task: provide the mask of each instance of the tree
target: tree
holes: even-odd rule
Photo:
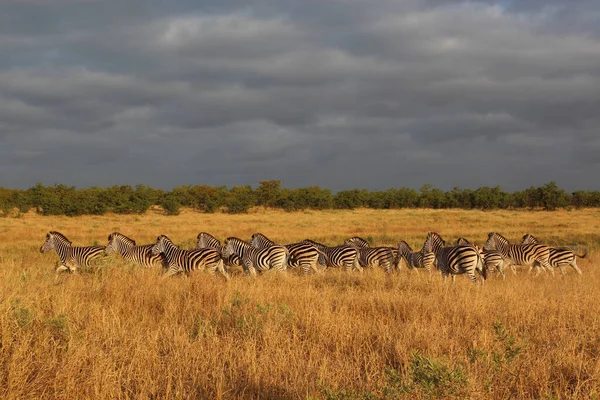
[[[276,204],[281,195],[281,180],[270,180],[268,181],[260,181],[259,186],[256,190],[256,203],[261,206],[268,207],[275,207]]]

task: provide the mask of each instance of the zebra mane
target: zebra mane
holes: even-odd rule
[[[355,247],[366,248],[370,247],[370,245],[368,241],[360,237],[356,236],[353,237],[345,240],[343,244],[348,245]]]
[[[539,240],[532,235],[528,233],[522,237],[522,244],[526,243],[529,244],[538,244],[539,242]]]
[[[177,247],[172,241],[169,237],[163,234],[162,234],[158,236],[156,242],[163,241],[167,243],[169,243],[174,246]]]
[[[246,246],[250,246],[251,248],[251,243],[248,243],[250,242],[244,240],[237,237],[228,237],[225,241],[223,247],[224,247],[229,243],[238,243]]]
[[[505,244],[510,244],[510,241],[500,234],[496,232],[490,232],[488,235],[488,239],[494,237]]]
[[[401,239],[398,243],[398,249],[400,249],[402,247],[406,248],[408,251],[413,252],[412,248],[406,241],[402,240]]]
[[[300,242],[304,243],[308,243],[319,248],[319,247],[322,248],[327,247],[329,247],[323,244],[310,239],[305,239]]]
[[[51,231],[47,234],[47,238],[49,238],[49,235],[55,236],[59,238],[62,241],[66,242],[70,245],[72,245],[72,243],[66,236],[61,233],[57,231]]]
[[[134,246],[136,245],[136,241],[118,232],[112,232],[108,237],[108,241],[110,241],[117,237],[118,237],[122,240]]]
[[[262,238],[264,240],[272,243],[275,244],[275,242],[270,239],[265,235],[259,232],[257,232],[252,234],[251,239],[254,239],[258,237],[258,238]]]

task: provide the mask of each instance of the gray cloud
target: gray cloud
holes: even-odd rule
[[[252,3],[231,0],[198,5],[188,1],[161,2],[154,0],[131,2],[83,0],[7,2],[0,2],[0,52],[8,56],[0,59],[0,163],[6,172],[0,186],[27,188],[38,181],[82,186],[144,183],[163,189],[185,184],[244,185],[267,179],[281,179],[286,187],[322,186],[336,190],[359,188],[380,189],[403,186],[418,188],[427,182],[441,188],[495,186],[516,190],[554,180],[564,189],[599,189],[593,178],[600,170],[597,159],[600,99],[600,6],[583,0],[570,2],[568,8],[560,1],[381,1],[375,5],[357,1],[260,1]]]

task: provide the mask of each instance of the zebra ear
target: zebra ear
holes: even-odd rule
[[[488,234],[488,238],[491,238],[494,234],[495,233],[491,232]]]

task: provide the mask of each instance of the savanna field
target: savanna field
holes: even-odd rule
[[[598,270],[600,238],[600,209],[549,212],[433,210],[377,210],[285,212],[260,209],[243,215],[207,214],[184,210],[179,216],[165,216],[157,210],[138,216],[43,217],[32,213],[0,220],[0,398],[16,398],[259,399],[381,399],[412,398],[537,399],[594,398],[600,393],[600,274]],[[228,282],[220,276],[200,273],[163,279],[158,269],[145,269],[127,264],[116,254],[99,261],[93,269],[73,274],[55,274],[56,252],[41,254],[39,248],[49,230],[62,232],[77,246],[107,243],[107,235],[116,230],[143,244],[153,243],[162,233],[184,248],[194,248],[196,235],[203,230],[222,240],[231,235],[246,239],[257,231],[282,244],[309,238],[332,245],[356,235],[367,239],[374,245],[396,245],[400,238],[419,249],[428,230],[439,232],[449,244],[461,235],[482,246],[489,232],[496,231],[515,242],[528,232],[549,245],[578,245],[578,252],[587,249],[588,257],[577,260],[583,276],[568,268],[563,278],[558,270],[554,280],[548,272],[535,277],[524,267],[517,267],[516,277],[507,269],[505,280],[492,273],[484,285],[475,285],[464,276],[443,282],[440,274],[402,270],[389,275],[379,270],[347,273],[330,269],[319,275],[303,276],[297,271],[253,277],[237,274]]]

